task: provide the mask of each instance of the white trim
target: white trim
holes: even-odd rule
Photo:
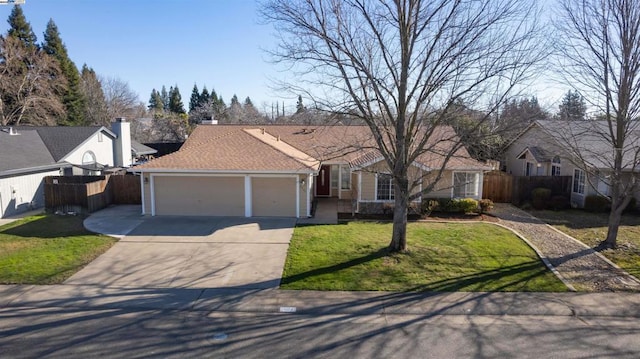
[[[341,198],[342,188],[341,189],[342,182],[342,174],[341,165],[339,165],[337,166],[338,172],[338,181],[337,185],[338,195],[338,199],[343,199]]]
[[[155,184],[154,186],[155,179],[153,174],[150,174],[150,184],[151,204],[151,215],[154,216],[156,215],[156,211],[155,194]]]
[[[356,204],[356,212],[359,213],[360,205],[361,200],[362,202],[362,172],[360,171],[358,171],[358,200]]]
[[[240,172],[232,174],[218,173],[153,173],[148,172],[151,176],[166,177],[243,177],[248,176],[253,177],[276,178],[284,178],[297,177],[299,174],[266,174],[259,174],[243,172],[243,173]]]
[[[140,174],[141,195],[141,214],[144,215],[145,215],[145,195],[144,178],[144,174]]]
[[[246,170],[206,170],[184,169],[160,169],[130,168],[127,172],[141,172],[161,174],[168,174],[172,173],[181,174],[188,174],[199,175],[203,174],[222,175],[226,174],[230,176],[236,175],[255,174],[272,174],[276,176],[282,177],[283,174],[295,175],[300,174],[316,174],[320,171],[299,170],[301,171],[282,170],[284,171],[264,170],[265,171]]]
[[[360,170],[380,162],[384,160],[384,156],[380,156],[375,158],[375,159],[353,167],[354,170]],[[410,164],[410,165],[426,171],[428,172],[432,170],[434,170],[427,166],[417,162],[417,160]]]
[[[312,181],[313,177],[310,173],[307,176],[307,196],[306,215],[307,217],[311,217],[311,199]]]
[[[300,218],[300,180],[299,176],[296,176],[295,186],[296,190],[296,218]]]
[[[245,209],[244,207],[245,217],[252,217],[252,183],[251,176],[247,175],[244,178],[244,197],[245,195],[244,203]]]
[[[457,173],[476,174],[477,183],[475,180],[476,191],[476,195],[470,196],[466,196],[465,198],[481,199],[482,191],[482,177],[483,171],[452,171],[452,177],[451,198],[455,198],[455,192],[454,192],[456,187],[455,182],[455,174]],[[466,184],[471,182],[465,182]]]
[[[377,202],[378,200],[377,192],[378,184],[378,173],[375,173],[374,180],[374,201]]]

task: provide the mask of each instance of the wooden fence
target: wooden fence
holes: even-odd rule
[[[511,203],[512,201],[513,176],[501,171],[490,171],[492,172],[485,173],[483,177],[483,198],[488,198],[497,203]]]
[[[107,207],[112,204],[141,204],[140,178],[132,175],[112,175],[110,176],[48,176],[44,180],[45,208],[50,211],[63,211],[86,212],[90,213]]]
[[[532,176],[528,177],[522,176],[513,176],[500,171],[494,171],[485,173],[483,183],[483,198],[487,198],[497,203],[511,203],[519,205],[527,201],[531,201],[531,193],[534,188],[547,188],[552,190],[552,196],[559,195],[563,195],[570,199],[572,178],[571,176]]]

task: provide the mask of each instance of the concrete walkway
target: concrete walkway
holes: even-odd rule
[[[44,212],[44,209],[39,209],[33,210],[4,218],[0,218],[0,226],[11,223],[15,221],[26,217],[40,214]]]
[[[559,231],[532,215],[509,204],[496,204],[492,214],[500,219],[499,223],[512,229],[525,238],[542,254],[543,260],[547,260],[556,270],[563,281],[579,291],[598,292],[640,291],[640,281],[615,265],[598,252],[579,241]]]
[[[338,198],[317,198],[317,204],[314,216],[310,218],[302,218],[298,219],[297,224],[338,224],[338,218],[337,214],[338,210]]]
[[[640,318],[640,293],[466,293],[462,292],[446,293],[341,292],[293,291],[270,289],[204,288],[123,288],[96,286],[58,285],[48,286],[6,285],[0,287],[0,309],[22,307],[47,308],[112,309],[147,310],[179,310],[201,312],[274,313],[326,315],[344,314],[353,315],[480,315],[503,316],[507,315],[538,316],[591,316]]]

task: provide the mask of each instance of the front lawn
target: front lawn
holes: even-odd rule
[[[386,248],[390,239],[392,227],[391,223],[351,222],[343,225],[325,225],[296,227],[289,249],[281,285],[282,289],[333,290],[411,291],[567,291],[566,287],[543,264],[533,250],[508,230],[490,224],[474,223],[428,223],[420,222],[408,224],[408,236],[409,252],[387,255]]]
[[[592,213],[580,210],[567,210],[565,211],[531,211],[531,214],[548,223],[560,230],[581,241],[591,247],[595,247],[606,238],[608,218],[608,213]],[[617,249],[607,249],[601,252],[602,254],[634,276],[640,279],[640,216],[637,214],[627,214],[623,216],[617,239],[618,245]]]
[[[111,247],[116,240],[107,236],[97,235],[84,229],[82,224],[83,218],[79,216],[36,215],[0,227],[0,284],[56,284],[62,282]]]

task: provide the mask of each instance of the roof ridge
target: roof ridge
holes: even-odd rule
[[[286,142],[281,140],[280,136],[276,137],[269,133],[264,129],[259,128],[253,129],[245,129],[243,131],[260,141],[268,145],[296,161],[310,168],[317,169],[320,163],[317,159]]]

